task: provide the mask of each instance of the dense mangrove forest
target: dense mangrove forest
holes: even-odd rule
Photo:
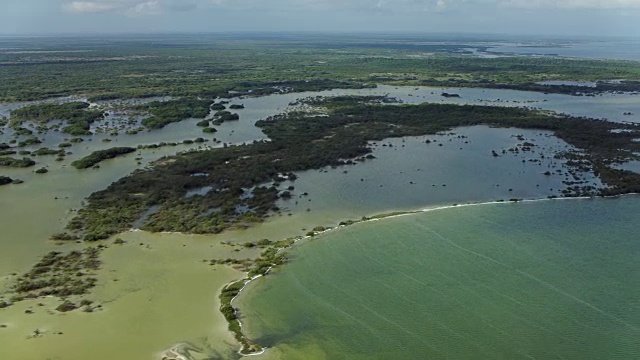
[[[635,157],[640,148],[640,143],[634,141],[640,128],[633,124],[617,124],[599,120],[552,115],[526,109],[468,105],[464,106],[436,104],[408,105],[387,104],[392,100],[383,97],[344,97],[306,99],[306,103],[318,109],[322,116],[307,112],[293,112],[271,117],[256,123],[271,141],[257,141],[251,144],[188,152],[161,159],[150,168],[139,170],[115,182],[106,189],[92,194],[86,204],[68,224],[67,231],[80,235],[86,240],[99,240],[128,229],[151,207],[159,209],[148,217],[142,229],[154,232],[171,231],[190,233],[218,233],[227,229],[247,227],[278,211],[276,199],[291,197],[290,190],[283,188],[283,183],[296,180],[294,172],[331,166],[354,164],[356,160],[364,160],[371,150],[367,142],[386,138],[433,134],[463,126],[483,125],[552,131],[558,137],[582,151],[578,153],[565,154],[576,168],[593,171],[607,185],[600,189],[573,187],[564,192],[564,196],[593,195],[613,195],[640,191],[640,174],[618,169],[612,165]]]
[[[79,39],[41,42],[38,53],[0,53],[0,77],[5,80],[0,85],[0,101],[27,101],[82,94],[92,101],[165,96],[210,99],[221,97],[268,94],[292,91],[315,91],[339,88],[358,88],[378,84],[482,87],[520,85],[535,91],[572,93],[573,89],[550,86],[535,88],[528,84],[549,80],[605,81],[626,78],[628,84],[598,87],[598,91],[637,91],[640,78],[640,70],[635,62],[615,60],[580,60],[557,57],[477,57],[469,54],[465,46],[391,41],[373,41],[367,38],[352,38],[320,37],[309,39],[274,40],[262,38],[218,36],[203,36],[197,41],[179,37],[161,41],[122,41],[106,38],[98,44]],[[64,59],[53,57],[46,50],[66,51]],[[17,46],[8,41],[5,47]],[[26,68],[31,76],[23,76]]]

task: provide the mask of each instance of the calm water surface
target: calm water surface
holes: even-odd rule
[[[247,330],[256,340],[270,347],[265,358],[296,359],[361,359],[428,358],[480,359],[493,358],[630,359],[640,357],[640,246],[637,236],[640,231],[637,215],[640,205],[637,197],[605,200],[563,200],[528,203],[461,207],[361,224],[327,233],[291,250],[292,261],[273,274],[255,281],[238,301]]]

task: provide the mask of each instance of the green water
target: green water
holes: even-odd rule
[[[637,215],[640,210],[639,197],[606,200],[564,200],[517,204],[483,205],[448,209],[360,224],[328,233],[298,246],[291,253],[292,261],[272,275],[256,280],[236,303],[240,307],[246,331],[262,344],[270,347],[265,358],[388,359],[394,358],[455,359],[635,359],[640,358],[640,226]]]

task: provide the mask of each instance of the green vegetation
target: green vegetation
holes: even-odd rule
[[[214,120],[211,122],[215,125],[219,125],[226,121],[230,121],[239,120],[239,115],[225,110],[221,110],[223,111],[219,111],[214,114]]]
[[[229,109],[243,109],[245,108],[243,104],[233,104],[229,106]]]
[[[209,120],[203,120],[201,121],[197,123],[196,122],[196,126],[203,127],[208,127],[209,125]]]
[[[241,352],[243,354],[249,354],[261,351],[262,349],[260,346],[250,341],[243,333],[238,319],[236,315],[236,310],[232,307],[231,302],[239,293],[246,283],[246,278],[228,285],[224,287],[219,297],[221,302],[220,311],[229,323],[229,329],[234,335],[237,341],[242,345]]]
[[[0,176],[0,186],[10,184],[13,182],[13,179],[9,177],[5,176]]]
[[[50,239],[54,241],[72,241],[79,240],[79,237],[66,233],[59,233],[51,236]]]
[[[219,297],[221,303],[220,307],[220,311],[223,315],[229,324],[229,329],[234,335],[236,339],[242,346],[240,353],[247,355],[261,351],[262,347],[248,339],[243,333],[237,315],[237,311],[232,305],[233,300],[250,280],[258,276],[265,276],[268,272],[272,268],[283,264],[287,259],[281,250],[290,247],[295,241],[295,239],[287,239],[274,243],[267,239],[262,239],[255,243],[247,243],[243,245],[246,247],[252,247],[259,246],[263,248],[268,247],[262,253],[260,257],[254,261],[245,278],[230,284],[224,287]],[[212,261],[211,264],[221,263],[226,265],[230,261]]]
[[[111,159],[120,156],[131,153],[136,151],[136,148],[126,147],[115,147],[110,149],[95,151],[89,155],[77,160],[73,161],[71,165],[78,169],[85,169],[93,166],[107,159]]]
[[[48,173],[49,170],[47,168],[43,167],[43,168],[38,169],[34,172],[37,174],[43,174]]]
[[[370,150],[367,142],[392,137],[415,136],[447,131],[454,127],[480,125],[547,130],[583,151],[583,155],[574,154],[574,163],[584,169],[593,169],[608,186],[599,190],[572,186],[565,195],[610,195],[640,191],[640,174],[611,168],[613,164],[633,157],[640,149],[640,143],[633,141],[639,129],[637,125],[612,123],[589,119],[552,116],[525,109],[482,106],[465,106],[434,104],[410,105],[380,105],[381,98],[338,97],[326,99],[308,99],[317,106],[324,105],[329,116],[320,118],[304,113],[292,113],[275,116],[257,123],[272,141],[183,153],[158,161],[152,168],[138,171],[114,183],[105,190],[94,193],[88,199],[88,203],[67,226],[69,230],[84,234],[86,239],[104,238],[127,229],[150,207],[157,206],[161,209],[151,216],[143,229],[150,231],[175,231],[189,233],[217,233],[230,228],[241,228],[263,220],[268,214],[280,210],[274,205],[280,193],[277,187],[291,172],[355,163],[351,159],[365,159]],[[186,196],[188,190],[210,187],[204,195]],[[250,197],[245,196],[245,189],[254,188]]]
[[[23,168],[30,167],[36,164],[36,162],[29,158],[15,159],[16,158],[6,157],[0,157],[0,166]]]
[[[23,147],[42,143],[42,141],[38,138],[34,136],[32,136],[18,143],[18,147]]]
[[[64,301],[64,302],[59,305],[56,309],[57,311],[62,312],[67,312],[72,311],[78,308],[78,306],[72,302],[67,300]]]
[[[33,131],[23,127],[15,127],[14,130],[15,135],[20,136],[26,136],[33,135]]]
[[[141,120],[143,125],[150,129],[159,129],[171,123],[178,122],[188,118],[205,118],[209,113],[209,108],[213,101],[208,100],[188,99],[184,99],[172,100],[164,102],[157,101],[138,106],[138,110],[146,111],[153,116]]]
[[[457,86],[496,86],[512,84],[528,84],[548,80],[604,81],[614,79],[627,79],[632,89],[636,88],[631,81],[640,81],[640,65],[634,61],[579,60],[550,57],[513,57],[483,58],[462,54],[463,48],[457,45],[416,44],[412,41],[363,37],[316,36],[307,38],[253,38],[249,36],[200,36],[192,38],[182,36],[160,41],[146,41],[122,38],[104,39],[99,43],[85,39],[76,39],[72,42],[53,39],[45,43],[36,40],[19,42],[23,49],[39,49],[41,53],[0,53],[0,101],[39,100],[59,96],[88,94],[90,101],[161,96],[213,99],[223,97],[361,87],[368,84]],[[52,58],[48,50],[59,51],[89,48],[93,51],[67,52],[64,59]],[[552,91],[556,87],[550,86],[535,91]],[[30,76],[23,76],[27,69]],[[417,37],[415,43],[423,43]]]
[[[66,154],[64,150],[60,149],[56,150],[55,149],[51,149],[44,147],[46,148],[41,148],[31,152],[31,155],[35,156],[39,156],[54,155],[63,156]]]
[[[279,248],[273,247],[266,250],[261,254],[260,258],[256,260],[254,266],[248,274],[248,278],[252,278],[256,276],[262,276],[266,275],[268,271],[272,268],[276,266],[282,265],[285,261],[285,257],[283,253],[279,252]]]
[[[85,102],[72,102],[63,104],[39,104],[31,105],[11,111],[11,122],[13,126],[17,126],[27,121],[33,121],[37,123],[44,124],[54,120],[65,120],[68,125],[61,130],[64,132],[75,136],[82,135],[91,135],[90,126],[93,122],[101,120],[105,117],[102,111],[89,109],[90,104]]]
[[[15,294],[12,299],[14,302],[32,298],[45,297],[50,295],[64,298],[73,295],[84,295],[96,284],[96,280],[91,274],[100,268],[101,264],[98,258],[101,248],[90,247],[80,251],[72,251],[65,254],[58,252],[51,252],[44,256],[30,271],[16,279],[12,289]]]

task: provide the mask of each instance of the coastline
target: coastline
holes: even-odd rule
[[[308,235],[295,237],[290,245],[279,248],[277,252],[281,252],[293,247],[301,240],[307,240],[323,234],[345,228],[354,225],[406,216],[459,208],[478,206],[505,204],[532,203],[560,200],[579,200],[612,199],[636,196],[640,195],[640,193],[630,193],[611,196],[596,196],[537,198],[529,199],[499,200],[479,202],[475,202],[447,205],[438,205],[415,210],[395,211],[368,216],[364,216],[359,220],[347,220],[334,227],[328,227],[318,231],[311,231]],[[250,283],[257,279],[266,275],[279,264],[272,264],[264,274],[257,275],[250,278],[246,278],[230,282],[225,288],[240,281],[244,281],[244,284],[231,300],[230,304],[240,296]],[[242,356],[257,356],[265,353],[268,348],[264,347],[252,342],[243,331],[242,321],[237,319],[242,337],[248,341],[260,347],[260,350],[255,352],[251,351],[244,353],[245,348],[244,344],[237,353]],[[234,308],[235,314],[239,310]]]

